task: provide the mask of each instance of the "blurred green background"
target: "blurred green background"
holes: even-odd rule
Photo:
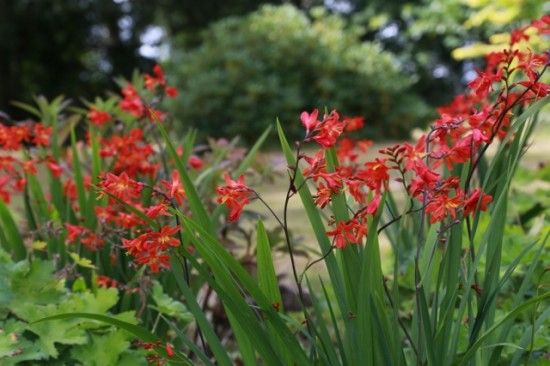
[[[60,94],[77,100],[116,91],[115,77],[121,75],[129,77],[133,69],[148,70],[158,61],[165,66],[171,82],[180,88],[180,96],[171,107],[181,129],[196,127],[202,135],[223,136],[241,135],[245,141],[252,141],[277,117],[288,126],[289,133],[300,134],[297,117],[301,111],[316,108],[337,109],[346,115],[365,116],[366,127],[362,133],[373,138],[405,138],[412,128],[423,125],[430,119],[433,107],[449,101],[474,75],[480,61],[468,46],[487,43],[491,34],[506,31],[550,11],[549,2],[540,0],[437,0],[433,1],[335,0],[258,1],[252,0],[158,0],[0,0],[0,110],[17,120],[25,116],[9,103],[14,100],[28,101],[38,93],[50,98]],[[466,46],[467,52],[452,51]]]

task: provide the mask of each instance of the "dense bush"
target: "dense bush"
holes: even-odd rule
[[[173,79],[180,82],[181,96],[174,111],[184,125],[200,126],[200,130],[215,136],[242,135],[247,141],[253,141],[278,116],[292,138],[299,135],[295,117],[305,108],[337,109],[347,115],[360,115],[366,119],[365,133],[373,137],[403,137],[413,127],[423,122],[428,110],[419,98],[409,93],[409,87],[414,81],[414,77],[404,74],[393,55],[382,50],[378,44],[361,42],[359,29],[348,27],[342,17],[313,12],[313,21],[304,13],[291,6],[266,6],[248,16],[229,18],[216,23],[205,32],[203,42],[199,48],[177,52],[172,65]]]

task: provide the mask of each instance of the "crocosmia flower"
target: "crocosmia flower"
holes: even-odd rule
[[[224,177],[225,181],[225,185],[217,188],[216,190],[218,195],[217,202],[225,205],[231,210],[228,217],[229,221],[234,221],[238,220],[245,205],[249,203],[253,195],[253,190],[244,184],[244,176],[241,175],[236,181],[231,179],[231,177],[226,173]]]

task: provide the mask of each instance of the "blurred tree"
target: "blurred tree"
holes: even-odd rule
[[[188,45],[197,45],[200,41],[200,31],[206,28],[212,23],[229,16],[243,15],[256,10],[263,4],[278,4],[291,3],[298,7],[304,6],[310,1],[304,0],[215,0],[193,1],[169,0],[159,0],[154,2],[144,2],[141,6],[149,6],[149,10],[157,14],[159,22],[168,29],[169,35],[180,35],[180,42],[184,41]]]
[[[169,69],[175,81],[179,83],[181,96],[174,106],[178,117],[186,124],[191,123],[205,133],[215,136],[241,135],[248,141],[253,141],[277,117],[288,126],[288,130],[294,137],[303,132],[297,120],[301,111],[314,108],[336,109],[348,115],[362,115],[367,120],[365,132],[372,137],[402,137],[426,119],[426,105],[409,90],[415,79],[413,74],[405,75],[393,55],[382,50],[378,44],[360,41],[361,29],[349,25],[341,16],[328,14],[320,8],[312,12],[313,20],[297,8],[287,5],[278,7],[266,6],[248,16],[227,18],[213,24],[205,31],[201,45],[193,49],[185,49],[175,45]]]
[[[148,61],[138,55],[137,50],[140,45],[139,35],[143,26],[150,21],[148,14],[137,12],[138,8],[130,6],[129,2],[106,0],[0,0],[0,73],[0,108],[15,113],[16,109],[9,106],[10,100],[27,100],[34,94],[43,94],[50,97],[58,94],[89,97],[102,91],[111,84],[112,76],[119,74],[129,74],[133,68]]]
[[[136,68],[146,69],[152,65],[153,60],[140,55],[141,38],[152,25],[160,25],[170,34],[183,34],[190,43],[197,42],[199,31],[218,19],[231,15],[248,13],[266,2],[281,3],[286,1],[226,0],[184,1],[176,0],[143,1],[116,0],[0,0],[0,109],[17,116],[18,110],[8,103],[13,100],[28,101],[33,94],[43,94],[50,97],[63,93],[68,96],[90,97],[114,86],[113,76],[128,75]]]

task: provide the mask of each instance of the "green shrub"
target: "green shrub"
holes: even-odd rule
[[[186,125],[196,126],[207,135],[220,136],[242,135],[249,142],[254,140],[278,115],[291,137],[299,137],[301,133],[295,119],[303,109],[321,108],[336,109],[347,115],[365,116],[366,128],[363,132],[371,137],[395,138],[404,136],[423,121],[428,112],[424,103],[409,91],[415,76],[405,75],[393,55],[382,50],[378,44],[360,41],[360,29],[349,27],[341,17],[325,14],[321,11],[312,12],[312,21],[304,12],[289,6],[266,6],[248,16],[228,18],[214,24],[205,33],[202,45],[196,49],[176,51],[170,69],[173,76],[180,84],[181,96],[174,107],[176,116]]]

